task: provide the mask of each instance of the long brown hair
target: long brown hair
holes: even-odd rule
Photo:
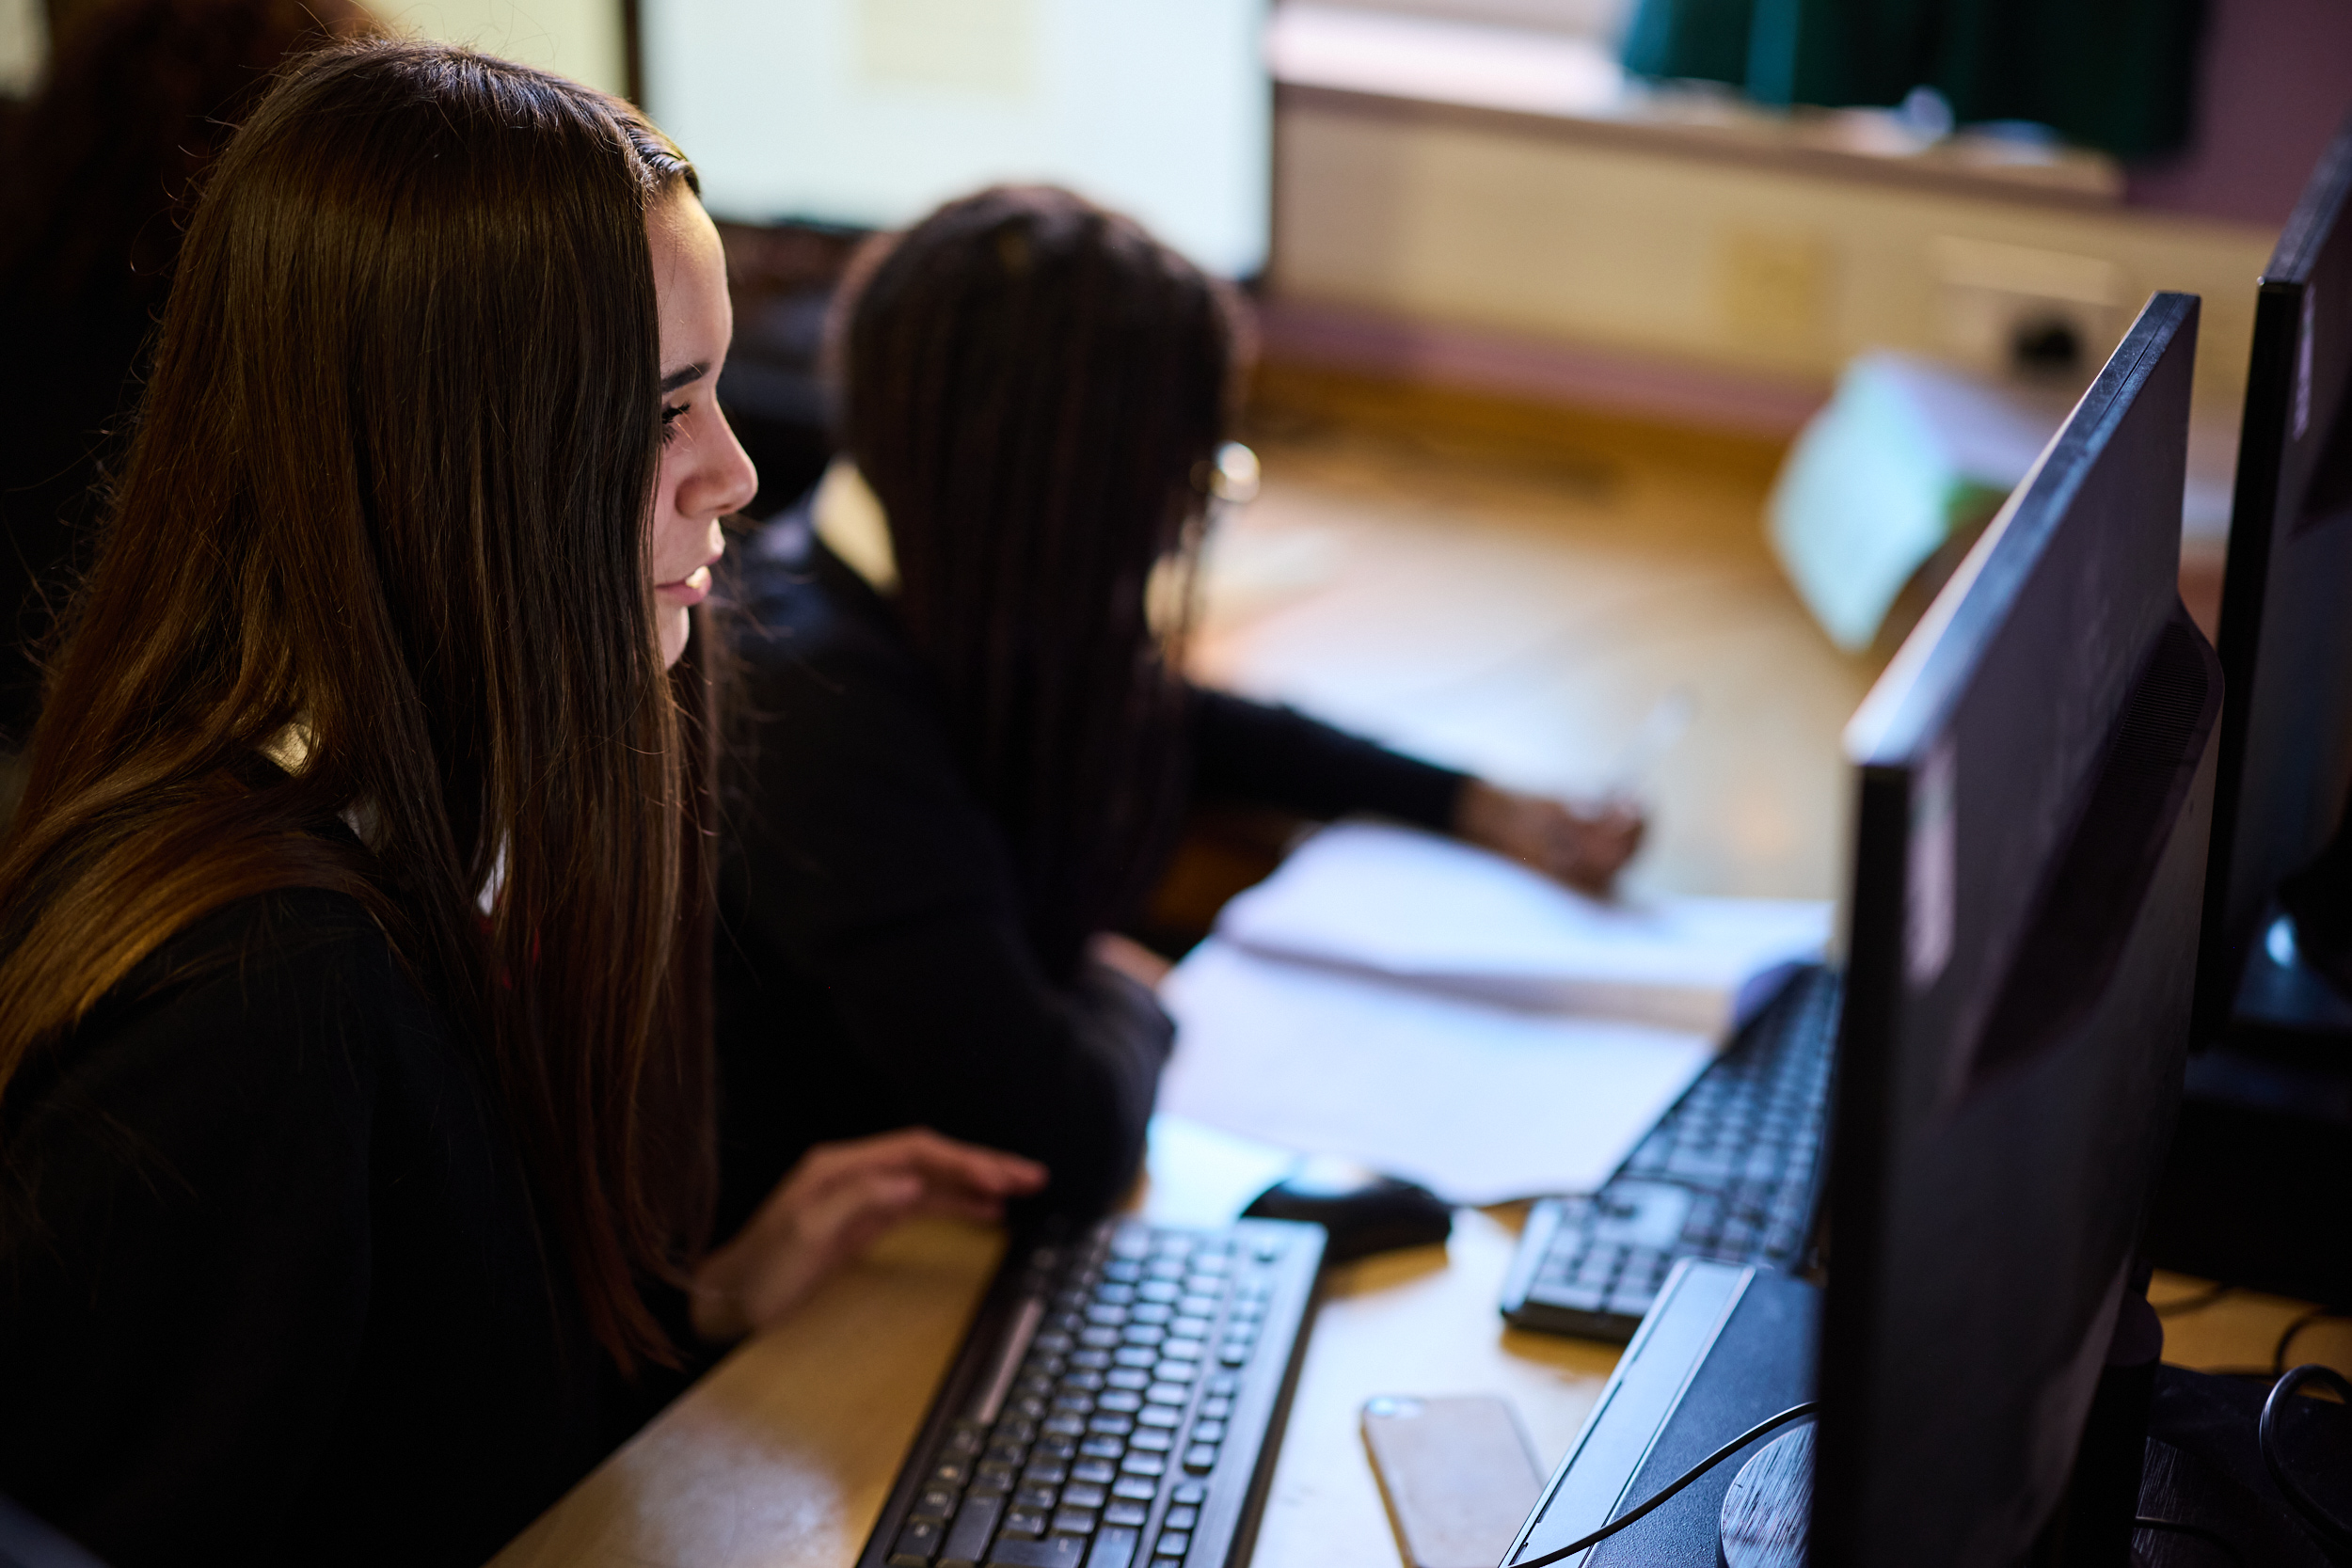
[[[627,104],[563,79],[455,48],[379,41],[328,50],[293,66],[223,152],[186,234],[125,477],[35,731],[26,797],[0,860],[0,1087],[32,1053],[53,1047],[157,944],[232,897],[299,885],[343,890],[366,902],[461,1037],[473,1043],[595,1336],[625,1368],[669,1349],[639,1290],[647,1275],[675,1275],[699,1237],[710,1145],[700,955],[682,934],[706,890],[689,746],[697,683],[664,676],[644,553],[660,451],[659,330],[645,212],[693,179],[682,155]],[[289,725],[308,737],[308,757],[290,775],[258,759]],[[318,832],[342,812],[363,828],[364,853]]]
[[[1240,328],[1231,294],[1136,224],[1057,188],[997,187],[951,203],[857,259],[845,284],[833,349],[842,441],[886,511],[901,584],[897,603],[905,631],[942,691],[954,740],[980,799],[1008,834],[1023,883],[1030,936],[1049,972],[1068,974],[1089,935],[1128,914],[1182,804],[1182,688],[1163,637],[1182,627],[1153,626],[1145,600],[1154,567],[1167,561],[1187,578],[1204,500],[1203,481],[1225,430]]]

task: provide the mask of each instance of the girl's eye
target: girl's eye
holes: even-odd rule
[[[689,405],[664,405],[661,417],[661,442],[665,446],[673,440],[676,433],[676,420],[689,411]]]

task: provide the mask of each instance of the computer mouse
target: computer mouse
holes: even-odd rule
[[[1340,1158],[1318,1156],[1307,1160],[1252,1200],[1242,1212],[1245,1216],[1316,1223],[1327,1230],[1325,1263],[1343,1262],[1386,1251],[1445,1243],[1451,1232],[1452,1208],[1426,1188]]]

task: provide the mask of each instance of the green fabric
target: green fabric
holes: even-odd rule
[[[2176,150],[2186,140],[2202,0],[1641,0],[1624,45],[1624,63],[1639,75],[1724,81],[1767,104],[1892,105],[1922,84],[1941,90],[1963,123],[2014,119],[2045,123],[2074,143],[2132,159]]]

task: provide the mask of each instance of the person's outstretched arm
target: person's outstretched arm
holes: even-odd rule
[[[1327,819],[1359,811],[1377,813],[1477,843],[1587,892],[1604,893],[1641,843],[1644,822],[1637,810],[1622,806],[1586,814],[1552,798],[1512,790],[1407,756],[1285,707],[1258,703],[1224,692],[1200,689],[1195,695],[1195,799],[1237,799]]]

